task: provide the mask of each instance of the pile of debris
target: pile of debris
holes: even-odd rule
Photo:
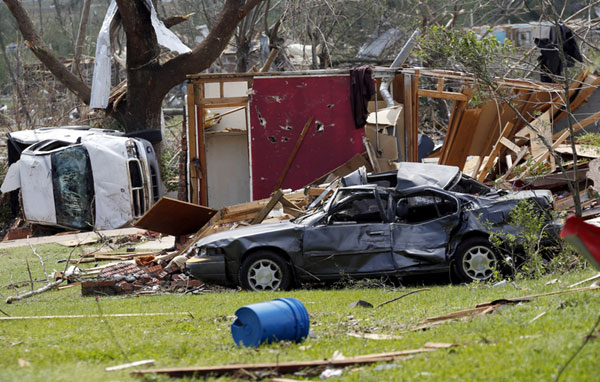
[[[203,289],[203,283],[197,280],[189,278],[183,271],[186,258],[182,256],[175,256],[165,255],[159,260],[154,256],[149,255],[136,257],[134,262],[120,262],[90,270],[86,270],[84,274],[88,276],[97,275],[97,279],[81,282],[82,296],[102,295],[135,294],[149,294],[161,291],[182,292],[195,292]],[[170,261],[165,261],[172,256]]]

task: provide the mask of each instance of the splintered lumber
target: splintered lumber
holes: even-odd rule
[[[286,163],[278,180],[274,189],[275,190],[279,189],[283,183],[290,167],[307,133],[312,122],[314,117],[310,116],[304,126],[302,131],[294,146]]]
[[[496,159],[500,152],[501,146],[502,146],[501,141],[502,138],[506,138],[508,136],[512,133],[514,126],[512,122],[508,122],[502,131],[497,141],[487,159],[484,163],[479,173],[477,180],[484,181],[488,174],[488,171],[493,167],[495,159]]]
[[[386,362],[406,359],[411,356],[422,353],[433,352],[445,347],[437,346],[426,347],[395,352],[371,354],[338,360],[319,360],[269,363],[249,364],[236,364],[212,366],[175,368],[153,369],[131,371],[131,375],[136,376],[143,376],[149,374],[160,374],[167,375],[172,378],[231,375],[242,370],[251,373],[268,371],[283,374],[293,373],[308,368],[320,367],[337,368],[342,368],[357,365],[363,365],[381,362]]]
[[[461,93],[445,91],[434,90],[418,89],[418,97],[426,97],[453,100],[466,102],[468,99],[467,95]]]
[[[304,214],[300,206],[297,205],[293,202],[288,199],[284,196],[282,196],[280,201],[283,206],[283,209],[284,213],[291,215],[295,217],[298,217]]]
[[[147,360],[142,360],[120,365],[105,368],[105,371],[115,371],[122,370],[128,368],[142,366],[150,365],[154,365],[155,361],[153,359],[149,359]]]
[[[479,304],[474,308],[462,310],[439,316],[427,318],[419,322],[419,326],[409,331],[413,331],[423,330],[450,320],[488,314],[496,310],[499,306],[509,304],[516,304],[522,302],[526,302],[540,297],[544,297],[570,293],[590,291],[600,289],[600,286],[596,286],[592,286],[572,289],[567,289],[556,291],[513,298],[500,299],[489,302]]]
[[[342,177],[347,175],[351,173],[364,165],[368,173],[372,171],[370,163],[364,158],[363,154],[355,154],[352,158],[340,166],[328,173],[324,175],[309,184],[319,185],[327,182],[328,177]]]
[[[281,189],[278,189],[272,196],[268,203],[263,208],[256,217],[252,220],[251,224],[258,224],[262,222],[275,206],[281,199],[283,197],[283,193]]]

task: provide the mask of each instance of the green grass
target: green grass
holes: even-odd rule
[[[350,308],[349,304],[359,299],[378,304],[420,286],[413,285],[408,288],[361,288],[350,285],[346,289],[328,290],[300,290],[272,293],[227,292],[202,295],[163,295],[130,297],[83,298],[78,287],[58,291],[53,291],[8,305],[1,302],[0,309],[13,316],[97,314],[100,306],[104,313],[190,312],[190,315],[128,318],[103,318],[0,321],[0,381],[125,381],[137,380],[129,375],[130,370],[106,373],[106,367],[143,359],[154,359],[157,367],[177,367],[237,363],[271,362],[330,358],[336,349],[348,357],[367,354],[418,348],[429,342],[446,342],[460,345],[452,349],[417,355],[410,359],[391,363],[392,368],[376,370],[378,365],[347,368],[338,380],[359,381],[507,381],[553,381],[559,369],[581,344],[600,312],[600,292],[594,291],[539,298],[517,306],[507,306],[488,316],[453,322],[422,332],[404,332],[424,318],[473,307],[477,304],[500,298],[521,296],[557,290],[596,273],[592,270],[569,274],[549,275],[540,279],[519,282],[520,291],[509,285],[494,288],[487,284],[469,285],[428,285],[429,291],[417,293],[377,309]],[[316,336],[298,344],[285,342],[262,346],[257,349],[238,349],[231,338],[230,327],[237,307],[279,297],[296,297],[304,303],[311,316],[311,328]],[[13,282],[28,281],[25,259],[29,261],[34,279],[43,278],[38,260],[28,248],[0,251],[0,293],[3,300],[15,292],[6,288],[12,274]],[[598,381],[600,340],[593,338],[563,374],[561,381]],[[56,260],[66,258],[69,250],[57,245],[45,245],[37,248],[49,271],[63,269],[65,264],[56,264]],[[346,333],[352,331],[401,335],[398,340],[373,340],[350,337]],[[552,278],[560,278],[561,284],[544,285]],[[26,360],[31,366],[19,367],[19,359]],[[542,312],[547,314],[532,322]],[[22,287],[21,294],[30,288]]]

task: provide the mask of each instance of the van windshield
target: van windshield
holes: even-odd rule
[[[80,145],[75,145],[51,154],[52,180],[57,224],[66,227],[78,229],[89,230],[94,226],[93,216],[94,186],[90,160],[86,149]]]

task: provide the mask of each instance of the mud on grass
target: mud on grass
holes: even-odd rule
[[[384,284],[380,287],[300,290],[272,293],[228,292],[199,295],[167,295],[88,298],[81,297],[79,287],[50,292],[8,305],[2,302],[1,309],[12,316],[64,315],[73,314],[90,315],[99,313],[99,306],[104,314],[127,313],[187,313],[183,315],[146,317],[125,317],[0,321],[0,381],[133,381],[129,371],[105,372],[106,367],[146,359],[155,359],[155,367],[178,367],[238,363],[277,362],[330,358],[336,350],[348,357],[374,353],[420,348],[427,342],[445,342],[460,345],[455,348],[417,355],[407,360],[365,367],[346,368],[338,380],[359,381],[397,380],[456,381],[474,380],[497,381],[511,380],[526,381],[554,380],[559,369],[581,344],[600,312],[600,291],[594,291],[539,298],[527,303],[499,308],[496,313],[463,321],[454,321],[426,331],[406,332],[424,318],[473,307],[477,304],[501,298],[522,296],[557,290],[596,274],[591,270],[563,275],[549,275],[537,280],[519,281],[520,291],[510,284],[494,288],[488,284],[466,285],[427,285],[428,291],[416,293],[377,309],[349,308],[350,304],[359,299],[378,304],[420,287],[415,285],[398,289]],[[229,330],[237,307],[280,297],[295,297],[303,302],[310,314],[312,330],[316,336],[298,344],[285,342],[262,346],[257,349],[238,349],[234,344]],[[0,251],[0,291],[2,300],[15,293],[6,287],[12,274],[13,282],[28,281],[25,259],[29,261],[33,278],[40,280],[43,276],[38,260],[28,247]],[[600,339],[593,338],[562,375],[561,381],[597,380],[599,364]],[[49,272],[65,268],[56,260],[66,258],[70,250],[56,245],[37,246]],[[393,340],[371,340],[348,336],[347,332],[368,332],[400,336]],[[559,278],[561,283],[545,284],[553,278]],[[167,380],[147,376],[146,380]],[[27,361],[20,367],[19,360]]]

